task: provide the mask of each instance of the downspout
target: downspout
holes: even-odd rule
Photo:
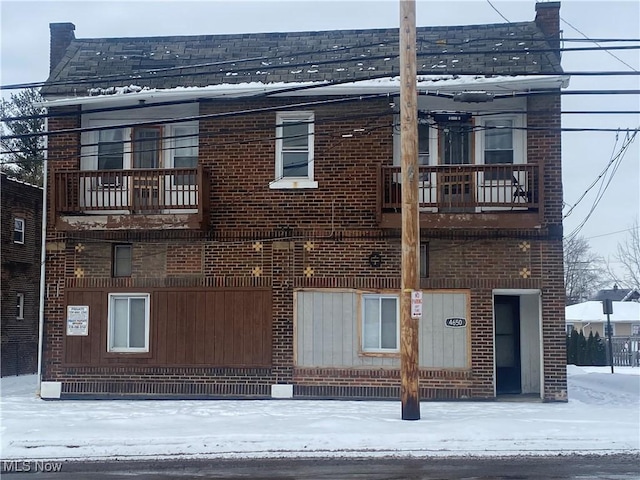
[[[45,299],[46,271],[45,267],[46,261],[47,214],[47,197],[48,175],[48,135],[45,135],[44,144],[43,183],[43,196],[41,242],[40,271],[39,314],[38,362],[37,363],[37,388],[36,393],[39,397],[41,393],[42,373],[42,367],[44,348],[44,323]],[[45,132],[48,132],[48,117],[45,115]],[[44,113],[49,113],[47,108]]]

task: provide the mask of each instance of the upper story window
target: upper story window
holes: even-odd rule
[[[16,298],[16,319],[20,320],[24,319],[24,315],[25,297],[23,293],[17,293]]]
[[[198,156],[198,122],[189,122],[184,124],[174,125],[164,125],[109,129],[90,132],[89,137],[86,141],[89,151],[83,154],[82,170],[118,170],[143,169],[196,168]],[[102,182],[103,186],[118,184],[119,177],[110,174],[104,176]],[[191,176],[181,176],[180,181],[183,185],[196,179]],[[95,120],[89,124],[92,126],[105,123]]]
[[[14,243],[24,244],[25,238],[25,219],[16,217],[14,220],[14,234],[13,239]]]
[[[195,168],[198,163],[198,137],[194,133],[193,126],[174,126],[173,131],[172,147],[173,153],[173,164],[174,168]],[[191,174],[181,174],[176,176],[175,181],[176,185],[195,185],[196,181],[195,175]]]
[[[525,114],[493,115],[472,117],[468,114],[433,114],[431,119],[420,117],[418,124],[418,156],[420,165],[460,165],[477,164],[498,165],[521,164],[526,163],[526,136],[524,128]],[[400,130],[398,126],[394,135],[394,165],[400,165]],[[500,178],[501,172],[488,172],[487,180]]]
[[[314,112],[279,112],[276,118],[276,180],[270,184],[270,188],[315,188],[319,185],[314,180]]]
[[[482,119],[479,123],[483,133],[480,140],[482,157],[482,163],[489,165],[509,165],[526,163],[525,141],[522,116],[501,116]],[[512,180],[516,182],[523,182],[524,178],[516,178],[521,175],[512,173],[511,169],[500,169],[485,173],[485,180]]]
[[[399,351],[399,304],[398,297],[394,295],[363,295],[362,348],[364,352],[381,352],[394,353]]]

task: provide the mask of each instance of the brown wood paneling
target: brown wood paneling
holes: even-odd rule
[[[85,336],[66,336],[66,323],[64,327],[65,336],[64,339],[64,355],[65,363],[70,364],[90,364],[99,360],[100,356],[100,344],[102,328],[102,318],[106,318],[106,309],[103,313],[104,304],[101,300],[102,291],[70,291],[67,295],[67,305],[89,305],[89,335]],[[106,337],[103,344],[106,345]],[[65,308],[65,319],[66,317],[66,306]]]
[[[271,367],[272,338],[271,327],[272,321],[271,290],[256,288],[226,289],[222,288],[206,289],[157,289],[126,289],[130,291],[149,293],[151,297],[150,340],[150,353],[143,355],[106,353],[108,304],[108,295],[114,290],[100,289],[70,289],[67,293],[67,305],[89,305],[89,335],[82,337],[65,337],[64,348],[64,357],[66,365],[125,365],[129,364],[167,366],[188,365],[203,365],[221,367]]]
[[[214,326],[214,334],[213,341],[210,346],[214,352],[213,365],[222,365],[224,362],[224,350],[222,347],[225,343],[225,331],[223,322],[219,320],[217,321],[210,320]],[[224,292],[215,292],[211,294],[214,298],[213,303],[213,312],[210,314],[216,319],[221,319],[225,317]]]
[[[207,322],[206,321],[196,321],[194,326],[195,334],[193,349],[194,349],[194,363],[199,364],[205,364],[205,333]],[[197,311],[206,311],[206,296],[205,292],[196,292],[195,295],[194,307],[196,307]]]

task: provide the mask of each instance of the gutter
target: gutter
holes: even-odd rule
[[[109,104],[124,104],[146,102],[150,103],[164,101],[192,99],[222,99],[252,97],[259,95],[278,97],[381,94],[396,95],[400,91],[400,77],[382,77],[377,79],[357,81],[332,85],[325,82],[279,82],[273,83],[251,82],[235,84],[222,84],[203,87],[179,87],[164,89],[143,89],[121,93],[86,96],[55,98],[37,104],[46,107],[59,107],[76,105]],[[491,92],[497,95],[509,97],[538,89],[555,88],[567,88],[571,76],[563,74],[538,76],[500,76],[492,77],[464,76],[456,77],[452,75],[442,76],[417,76],[417,86],[419,93],[437,92],[450,95],[470,90],[482,90]]]
[[[44,330],[45,290],[46,280],[45,275],[46,271],[45,267],[46,261],[47,201],[48,171],[48,135],[45,136],[43,171],[43,197],[41,237],[40,276],[39,314],[38,349],[37,374],[37,384],[36,395],[41,396],[42,368],[44,345]],[[45,131],[48,131],[48,117],[45,117]]]

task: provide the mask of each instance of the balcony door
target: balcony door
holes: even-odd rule
[[[150,126],[152,127],[137,127],[132,130],[133,159],[132,166],[134,170],[132,177],[132,203],[134,211],[140,212],[159,211],[162,204],[160,180],[161,176],[148,170],[161,168],[162,150],[162,134],[161,127]],[[141,170],[138,174],[135,170]]]
[[[460,166],[460,168],[448,168],[439,174],[438,182],[440,197],[440,211],[453,213],[474,211],[474,177],[472,172],[468,171],[463,166],[473,164],[472,131],[472,124],[470,119],[449,119],[438,124],[439,136],[439,164],[450,167]]]

